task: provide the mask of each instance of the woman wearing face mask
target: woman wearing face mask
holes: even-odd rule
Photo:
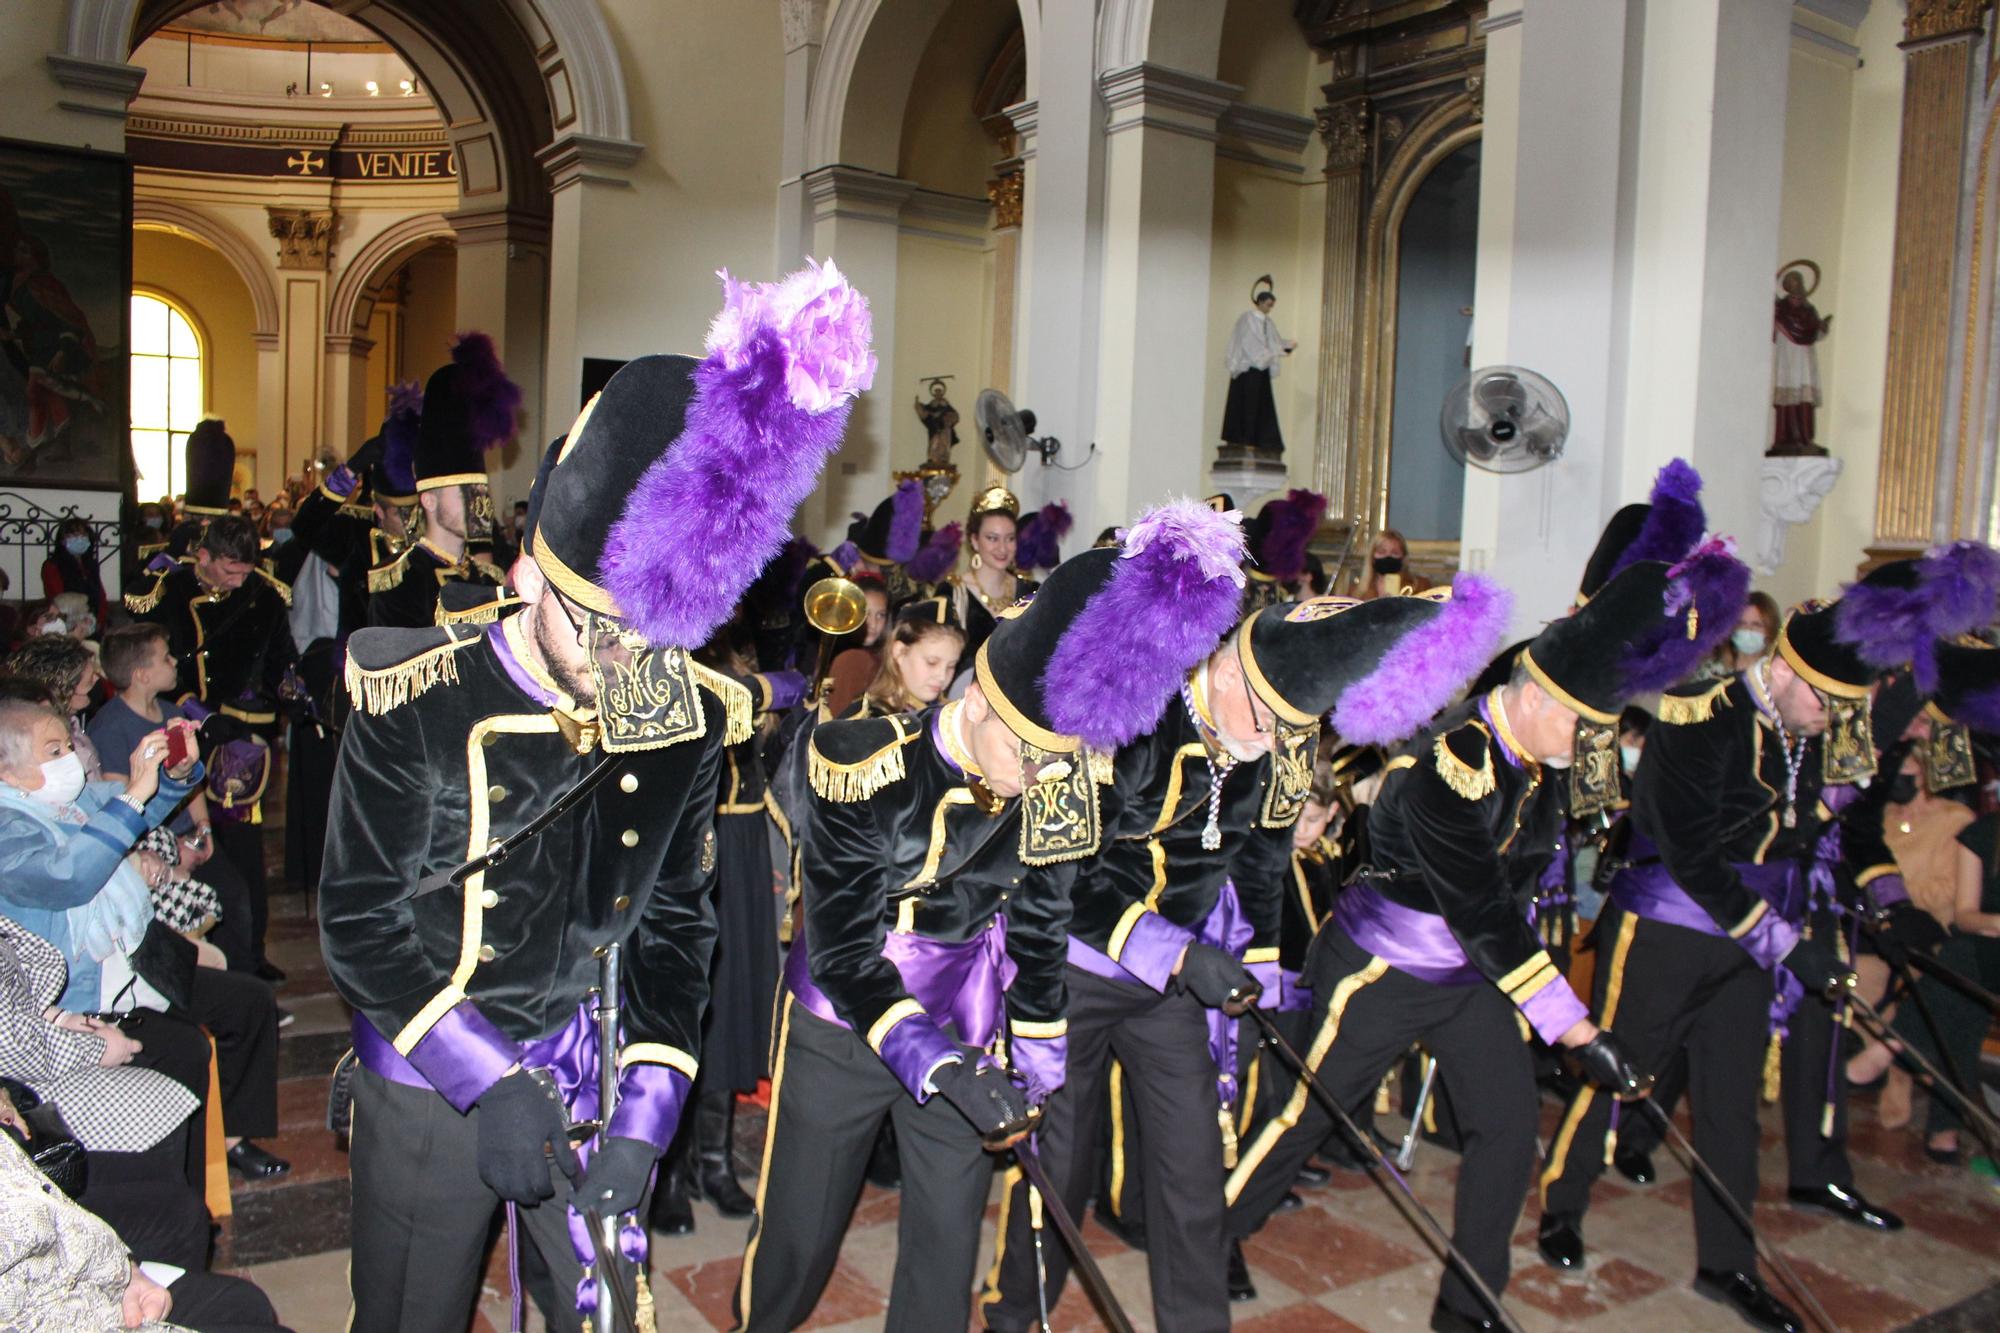
[[[1409,571],[1407,541],[1399,531],[1385,528],[1379,534],[1372,548],[1366,580],[1354,595],[1361,600],[1371,600],[1379,597],[1424,592],[1433,586],[1430,581],[1414,574]]]
[[[1764,591],[1753,591],[1739,616],[1738,623],[1730,636],[1697,672],[1700,679],[1726,679],[1748,669],[1765,655],[1774,641],[1780,617],[1779,609],[1774,599]]]
[[[108,601],[99,571],[92,528],[86,520],[74,518],[64,521],[59,527],[41,572],[43,595],[52,599],[65,592],[82,593],[99,626],[107,622],[109,613]]]

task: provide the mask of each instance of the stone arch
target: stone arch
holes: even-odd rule
[[[257,336],[276,336],[279,329],[279,310],[275,284],[261,254],[235,227],[194,207],[173,201],[136,197],[133,204],[134,226],[154,225],[192,237],[221,254],[243,282],[251,297]]]
[[[1100,70],[1115,70],[1146,63],[1213,78],[1217,70],[1223,22],[1227,6],[1214,0],[1107,0],[1099,15],[1097,34],[1097,65]]]
[[[442,214],[433,213],[404,218],[375,236],[345,265],[332,290],[328,305],[327,336],[366,336],[374,306],[388,277],[412,254],[439,240],[455,240],[454,228]]]

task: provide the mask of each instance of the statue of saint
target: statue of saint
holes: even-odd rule
[[[1282,359],[1293,351],[1297,343],[1282,337],[1270,315],[1276,300],[1270,276],[1261,276],[1252,288],[1253,307],[1237,319],[1226,352],[1226,366],[1230,379],[1222,427],[1223,446],[1273,458],[1282,455],[1283,442],[1272,386]]]
[[[1781,293],[1774,302],[1773,368],[1776,427],[1770,454],[1824,456],[1828,452],[1815,441],[1815,410],[1821,403],[1816,346],[1830,331],[1831,315],[1823,317],[1809,299],[1821,276],[1817,265],[1808,259],[1787,264],[1778,274]],[[1806,283],[1806,270],[1810,270],[1811,284]]]
[[[955,428],[961,417],[947,398],[944,377],[937,377],[928,381],[929,399],[915,399],[915,410],[928,434],[927,465],[939,467],[950,466],[950,449],[959,442]]]

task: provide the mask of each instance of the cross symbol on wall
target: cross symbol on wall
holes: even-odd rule
[[[326,159],[322,156],[316,156],[311,150],[307,149],[294,154],[286,159],[285,164],[288,168],[297,169],[302,176],[311,174],[324,168]]]

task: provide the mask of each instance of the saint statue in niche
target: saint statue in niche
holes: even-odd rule
[[[943,467],[950,465],[950,449],[959,442],[955,428],[961,417],[946,396],[946,382],[951,376],[941,376],[928,379],[929,399],[915,399],[915,410],[928,435],[927,466]]]
[[[1820,268],[1811,260],[1796,260],[1779,269],[1778,280],[1781,292],[1774,304],[1773,349],[1774,402],[1776,414],[1774,440],[1768,452],[1774,456],[1825,456],[1828,452],[1815,441],[1815,412],[1821,401],[1816,346],[1830,332],[1831,315],[1822,317],[1809,298],[1820,282]]]
[[[1296,348],[1296,342],[1282,338],[1270,314],[1277,300],[1270,275],[1258,277],[1252,288],[1252,308],[1242,313],[1234,326],[1226,352],[1226,368],[1230,376],[1222,427],[1223,455],[1276,459],[1282,455],[1283,442],[1272,386],[1282,360]]]

